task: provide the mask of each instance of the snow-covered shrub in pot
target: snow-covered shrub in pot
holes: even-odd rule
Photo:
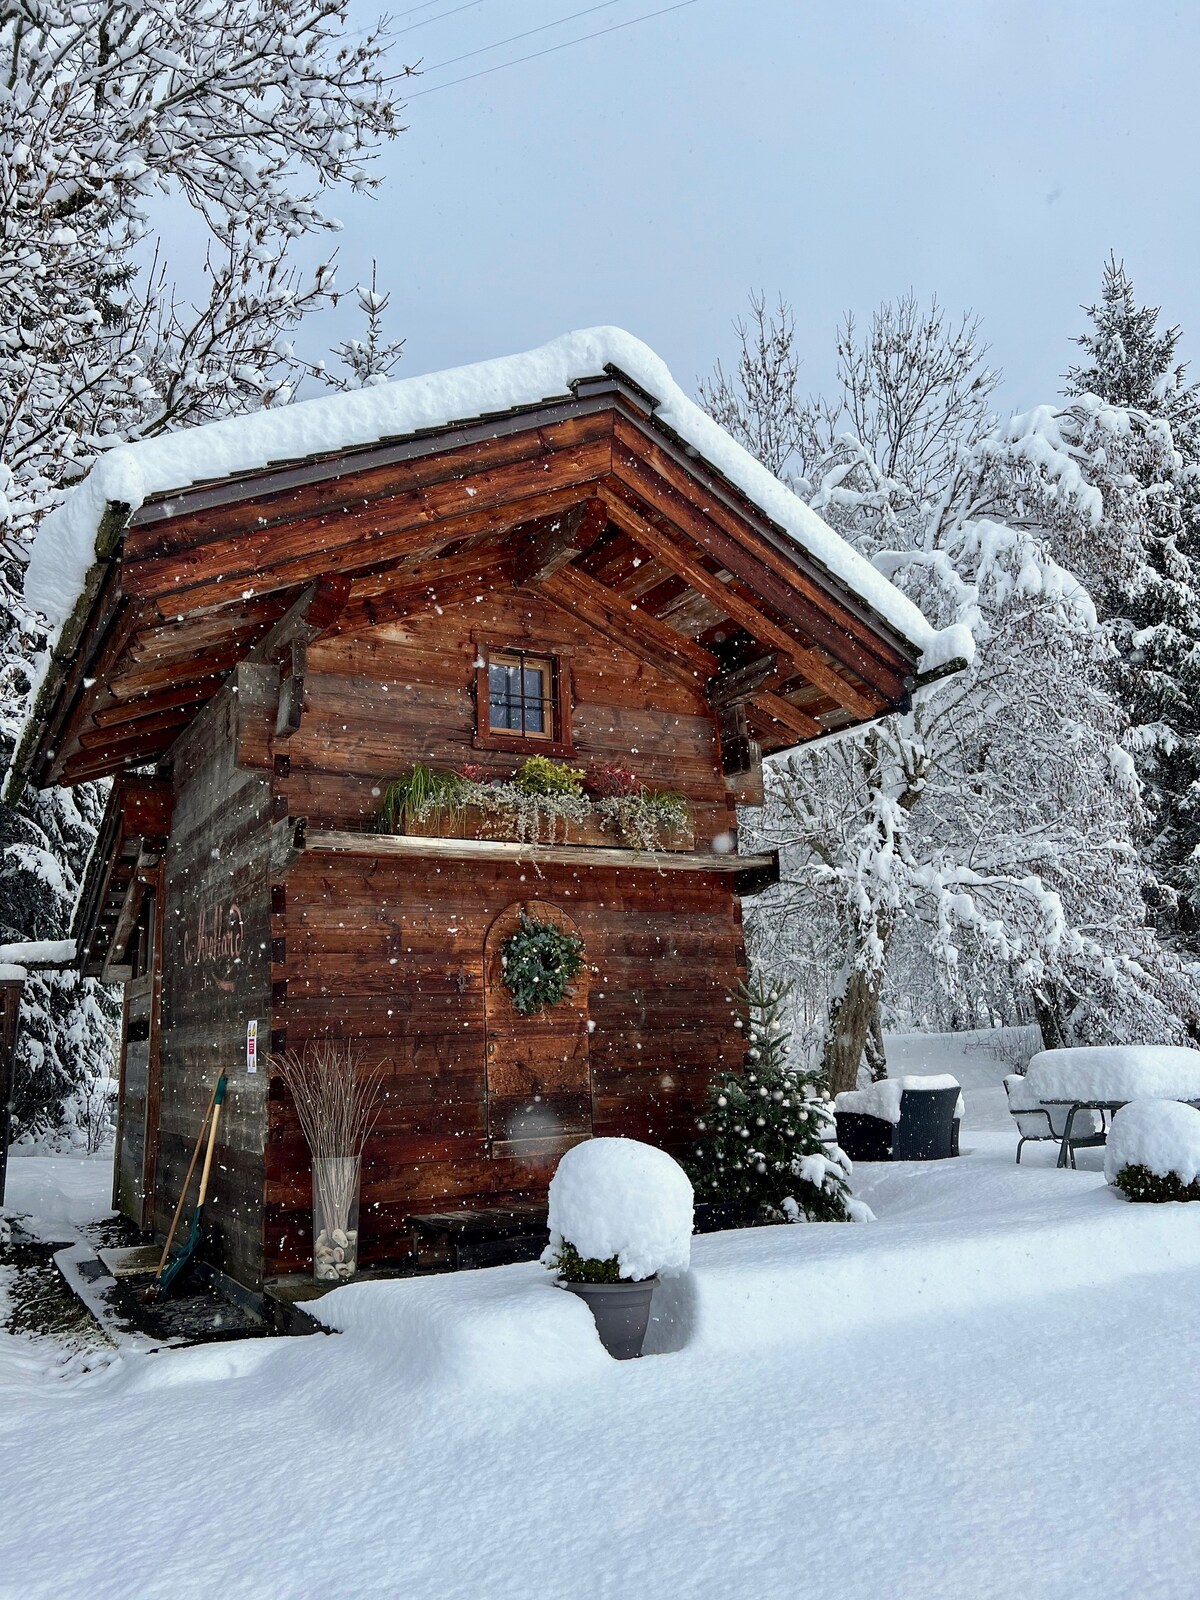
[[[687,1175],[667,1153],[638,1141],[618,1138],[598,1138],[576,1145],[563,1156],[549,1187],[549,1242],[541,1260],[557,1272],[561,1286],[582,1297],[592,1310],[602,1343],[619,1360],[640,1355],[656,1279],[681,1275],[688,1270],[693,1219],[693,1191]]]
[[[1130,1200],[1147,1202],[1200,1201],[1200,1109],[1179,1101],[1147,1099],[1130,1102],[1116,1113],[1108,1138],[1105,1155],[1105,1174],[1108,1182],[1122,1191]]]

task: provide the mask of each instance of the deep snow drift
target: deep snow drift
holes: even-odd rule
[[[0,1594],[15,1600],[270,1596],[272,1600],[558,1600],[562,1597],[701,1600],[949,1600],[1075,1600],[1079,1595],[1192,1598],[1200,1559],[1197,1335],[1200,1239],[1193,1206],[1133,1206],[1104,1184],[1098,1150],[1080,1153],[1090,1170],[1055,1171],[1049,1147],[1014,1165],[1015,1129],[978,1130],[971,1114],[978,1101],[990,1121],[1007,1061],[938,1058],[963,1083],[967,1107],[960,1161],[858,1168],[855,1188],[878,1214],[877,1226],[783,1226],[693,1239],[691,1272],[659,1288],[651,1357],[620,1364],[602,1354],[587,1310],[536,1264],[424,1279],[346,1285],[322,1303],[339,1337],[235,1344],[115,1360],[86,1378],[48,1376],[45,1367],[0,1365],[0,1469],[6,1488],[0,1531]],[[34,1170],[55,1164],[17,1159],[16,1203]]]

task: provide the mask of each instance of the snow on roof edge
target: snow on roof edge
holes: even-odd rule
[[[347,449],[568,396],[573,383],[617,369],[658,401],[656,416],[747,497],[767,517],[915,647],[933,657],[944,657],[949,646],[920,610],[682,392],[659,357],[637,338],[613,326],[571,333],[528,352],[220,420],[111,449],[45,519],[35,535],[25,586],[26,600],[48,619],[56,640],[78,602],[95,557],[96,538],[108,505],[121,504],[134,511],[153,495],[183,490],[198,482],[265,470],[275,463]]]
[[[77,945],[74,939],[58,940],[18,941],[0,945],[0,968],[27,969],[61,969],[74,965],[77,958]]]

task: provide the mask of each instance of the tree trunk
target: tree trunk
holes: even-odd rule
[[[1067,1039],[1060,1012],[1052,989],[1036,989],[1033,994],[1033,1000],[1036,1019],[1040,1030],[1044,1049],[1060,1049],[1066,1047]]]
[[[882,1026],[880,1005],[877,1000],[870,1022],[865,1047],[866,1062],[873,1082],[884,1081],[888,1075],[887,1059]]]
[[[821,1067],[833,1096],[856,1088],[858,1068],[864,1053],[873,1018],[877,1018],[882,974],[868,975],[857,969],[851,974],[844,993],[831,1009]]]

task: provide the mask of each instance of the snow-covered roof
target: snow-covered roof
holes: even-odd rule
[[[105,510],[116,503],[134,511],[150,497],[180,491],[201,482],[257,473],[279,463],[363,446],[570,396],[572,384],[616,369],[657,401],[656,419],[691,447],[809,555],[922,653],[923,671],[970,653],[970,641],[958,627],[937,632],[908,599],[682,392],[663,363],[644,343],[618,328],[602,327],[569,334],[533,351],[222,420],[112,449],[42,523],[35,538],[24,591],[29,602],[48,618],[56,639],[82,596]]]
[[[63,940],[21,941],[0,945],[0,977],[25,976],[28,969],[66,968],[74,964],[76,957],[76,944],[73,939]]]

